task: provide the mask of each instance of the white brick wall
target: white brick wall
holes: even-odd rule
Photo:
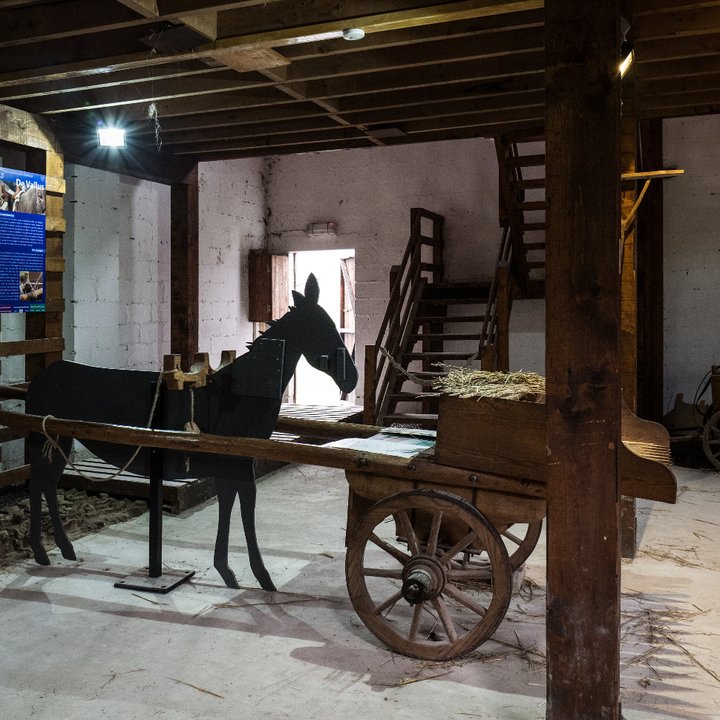
[[[169,352],[170,195],[168,186],[70,164],[67,168],[67,193],[65,199],[68,228],[65,238],[65,254],[68,264],[65,280],[65,294],[68,299],[65,323],[66,357],[88,364],[141,369],[159,369],[163,353]]]
[[[720,303],[717,296],[720,282],[720,185],[720,116],[699,117],[664,121],[664,167],[678,166],[686,171],[683,176],[664,182],[665,264],[664,306],[665,360],[665,410],[671,409],[676,393],[683,393],[686,402],[692,402],[697,387],[713,364],[720,364]]]
[[[217,365],[222,350],[233,349],[240,354],[245,351],[245,343],[252,340],[252,325],[248,323],[247,257],[251,248],[262,248],[265,238],[265,202],[262,177],[264,162],[260,159],[219,162],[199,164],[199,234],[200,254],[199,285],[199,350],[210,353],[211,365]]]

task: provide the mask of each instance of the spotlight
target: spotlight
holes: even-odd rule
[[[631,66],[634,61],[634,49],[632,44],[629,40],[624,40],[621,47],[621,57],[622,59],[619,67],[620,77],[623,78]]]
[[[98,142],[100,147],[125,147],[125,130],[121,128],[111,127],[101,127],[97,129],[98,137]]]

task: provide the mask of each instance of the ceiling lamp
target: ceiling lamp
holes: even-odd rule
[[[355,41],[363,39],[365,36],[365,32],[362,28],[356,27],[350,27],[352,28],[347,28],[342,31],[342,36],[345,40],[350,41]]]

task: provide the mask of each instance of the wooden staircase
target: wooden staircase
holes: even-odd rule
[[[519,295],[525,298],[544,298],[546,210],[545,187],[545,152],[544,133],[536,131],[518,131],[495,138],[499,173],[500,225],[509,230],[511,247],[511,263],[513,280],[517,283]]]
[[[392,291],[387,310],[375,345],[366,347],[364,421],[371,424],[388,425],[396,424],[435,428],[437,421],[437,393],[431,390],[432,381],[446,372],[439,364],[464,364],[480,358],[480,346],[492,289],[492,283],[448,283],[443,281],[443,217],[425,210],[414,207],[411,211],[411,234],[401,265],[393,269]]]
[[[513,299],[545,297],[545,213],[544,138],[542,133],[525,131],[509,134],[496,138],[499,173],[500,224],[503,231],[492,282],[450,283],[443,280],[443,217],[420,208],[411,209],[411,233],[402,263],[391,271],[391,295],[376,343],[366,347],[364,401],[364,422],[377,425],[401,425],[435,428],[437,424],[438,393],[432,390],[432,382],[447,372],[443,365],[479,366],[487,370],[509,370],[508,341],[509,320]]]

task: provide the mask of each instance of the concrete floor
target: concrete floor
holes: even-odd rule
[[[0,575],[0,716],[5,720],[76,720],[105,718],[181,720],[219,718],[423,718],[541,720],[545,715],[544,617],[545,603],[544,547],[542,542],[527,564],[524,580],[495,636],[467,659],[439,664],[414,660],[389,652],[361,624],[348,600],[344,577],[345,482],[343,472],[307,466],[289,466],[265,478],[259,486],[258,515],[259,535],[266,563],[280,591],[272,595],[258,589],[247,565],[244,544],[231,546],[232,562],[244,589],[227,590],[211,566],[217,511],[212,501],[181,516],[165,517],[164,558],[169,567],[198,570],[193,581],[164,596],[114,589],[113,582],[147,562],[147,515],[75,542],[81,562],[66,562],[54,552],[49,569],[27,561]],[[720,566],[716,549],[720,533],[720,475],[678,468],[680,495],[677,506],[640,502],[641,549],[636,560],[623,564],[622,712],[627,720],[720,718]],[[235,539],[243,538],[237,515]]]

